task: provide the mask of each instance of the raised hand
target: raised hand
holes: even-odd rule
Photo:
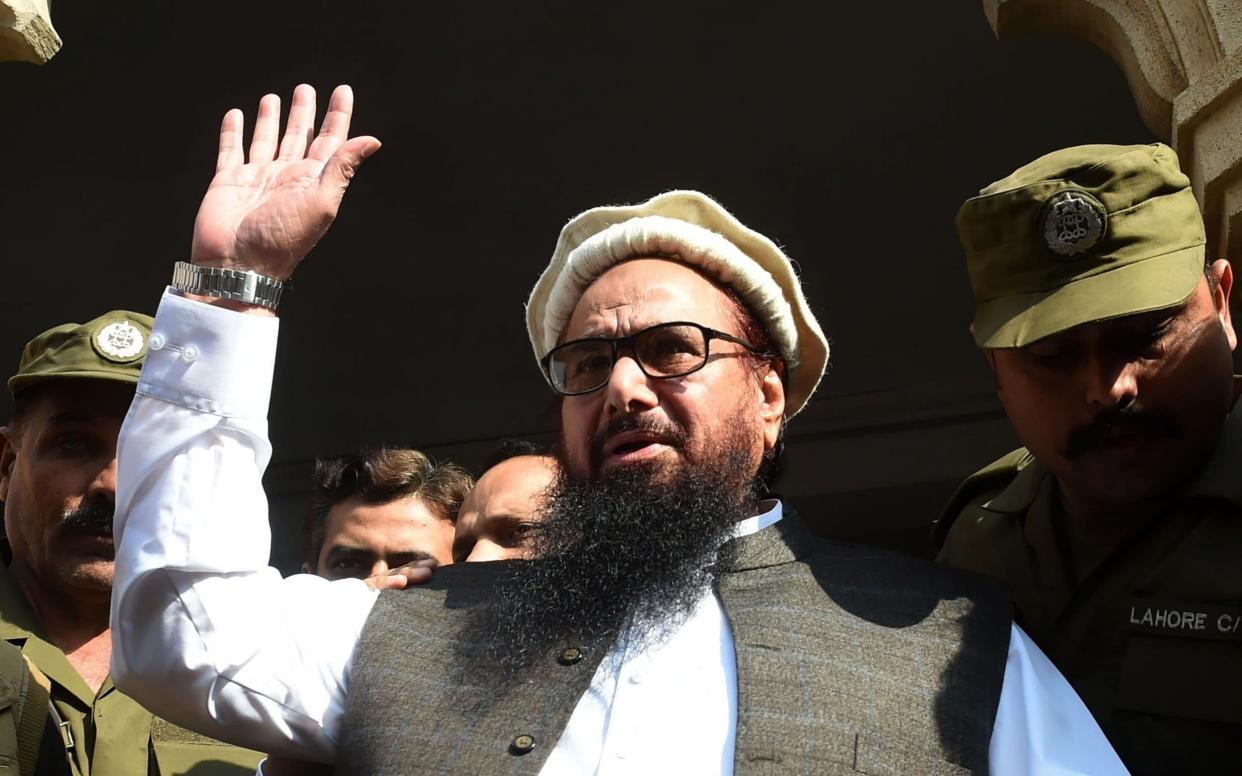
[[[349,86],[338,86],[333,92],[318,135],[314,134],[316,99],[314,88],[304,84],[295,89],[284,135],[278,146],[280,98],[270,93],[261,99],[247,162],[242,151],[244,116],[240,109],[229,110],[222,121],[216,172],[197,213],[190,261],[202,265],[248,269],[282,279],[286,279],[325,233],[335,217],[348,184],[361,163],[381,146],[373,136],[348,137],[354,96]]]

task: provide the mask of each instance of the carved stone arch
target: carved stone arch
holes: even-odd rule
[[[0,0],[0,61],[22,61],[40,64],[47,62],[61,47],[61,40],[52,25],[50,13],[49,0]]]
[[[1129,82],[1140,116],[1155,135],[1170,142],[1177,151],[1184,171],[1189,175],[1204,214],[1210,256],[1231,257],[1242,269],[1242,3],[1237,0],[983,0],[984,11],[999,39],[1031,34],[1050,34],[1070,36],[1094,44],[1114,58]]]

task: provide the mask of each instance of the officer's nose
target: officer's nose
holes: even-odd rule
[[[117,478],[117,460],[114,456],[98,473],[88,488],[89,495],[96,496],[102,496],[114,503],[115,499]]]
[[[610,416],[636,413],[655,408],[659,403],[650,378],[643,372],[634,358],[629,356],[619,356],[614,366],[604,389],[607,393],[606,416]]]
[[[1086,397],[1089,404],[1102,409],[1125,408],[1135,401],[1138,392],[1137,377],[1138,365],[1134,360],[1127,358],[1110,358],[1095,352],[1088,361],[1086,380]]]

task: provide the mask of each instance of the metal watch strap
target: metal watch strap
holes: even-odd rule
[[[245,271],[196,265],[179,260],[175,264],[171,286],[181,292],[209,296],[252,304],[273,310],[277,308],[286,283],[275,278],[249,270]]]

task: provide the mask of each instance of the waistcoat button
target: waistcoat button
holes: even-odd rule
[[[510,752],[515,755],[524,755],[531,751],[535,746],[535,741],[532,736],[525,734],[515,736],[510,745]]]
[[[574,665],[582,660],[583,655],[580,649],[575,647],[568,647],[561,652],[557,659],[560,664],[566,666]]]

